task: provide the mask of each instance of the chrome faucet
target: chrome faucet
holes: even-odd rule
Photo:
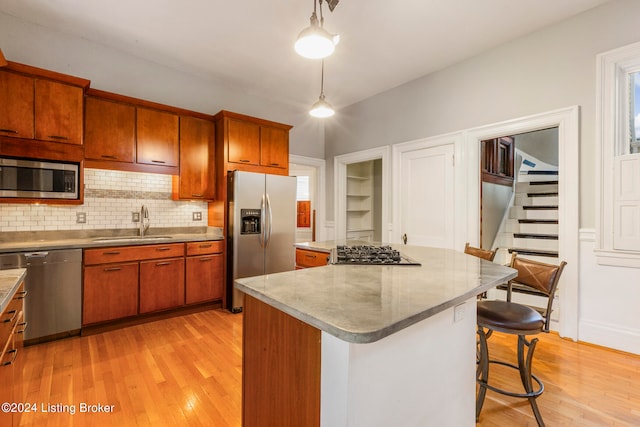
[[[139,232],[139,237],[143,237],[148,230],[150,225],[150,221],[148,208],[144,205],[142,205],[140,213]]]

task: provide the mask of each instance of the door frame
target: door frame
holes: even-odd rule
[[[315,168],[316,172],[315,194],[316,198],[312,203],[316,210],[316,241],[322,241],[327,240],[325,228],[326,218],[326,194],[325,190],[326,176],[326,162],[324,159],[320,159],[290,154],[288,162]]]
[[[464,138],[464,154],[465,160],[467,205],[465,210],[467,214],[466,230],[471,245],[479,242],[480,214],[480,153],[482,140],[507,135],[513,135],[553,127],[558,127],[559,174],[558,180],[559,201],[558,205],[559,227],[559,258],[567,262],[561,281],[559,291],[562,308],[560,312],[560,336],[578,340],[579,333],[579,190],[579,106],[565,108],[488,125],[466,130]]]
[[[336,221],[335,235],[334,239],[339,240],[346,240],[346,197],[347,165],[349,164],[380,159],[382,160],[382,180],[381,221],[381,242],[389,242],[389,230],[391,226],[389,222],[390,213],[389,200],[389,190],[391,187],[391,148],[388,146],[385,146],[337,156],[334,157],[334,217]]]
[[[464,168],[457,167],[462,152],[464,139],[462,132],[455,132],[396,144],[392,145],[393,168],[393,218],[392,229],[389,240],[393,243],[402,243],[401,237],[403,232],[401,221],[402,216],[401,212],[402,168],[402,155],[408,152],[446,145],[454,145],[454,220],[453,227],[455,247],[464,247],[466,240],[466,228],[459,226],[466,223],[467,218],[464,210],[458,207],[466,205],[465,191],[459,191],[465,189],[465,179]]]

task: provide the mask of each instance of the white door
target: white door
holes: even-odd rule
[[[406,244],[413,245],[438,247],[455,249],[454,228],[455,211],[454,196],[454,143],[417,150],[402,152],[400,160],[401,173],[400,198],[400,232]]]

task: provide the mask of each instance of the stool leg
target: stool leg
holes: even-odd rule
[[[477,376],[477,382],[479,386],[476,404],[476,423],[479,419],[480,413],[483,405],[487,389],[486,385],[488,380],[489,368],[489,361],[487,341],[487,336],[484,330],[484,328],[478,325],[477,332],[478,336],[479,354],[477,363],[478,363],[476,372]]]
[[[527,394],[533,392],[532,375],[532,365],[533,355],[538,339],[536,338],[529,342],[527,342],[525,335],[518,335],[518,363],[521,380]],[[538,396],[529,396],[528,399],[531,405],[535,417],[539,427],[544,427],[545,425],[538,407],[536,400]],[[529,348],[526,354],[526,361],[525,358],[525,346]]]

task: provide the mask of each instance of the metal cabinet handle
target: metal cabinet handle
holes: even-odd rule
[[[0,132],[16,134],[20,133],[19,132],[15,130],[11,129],[0,129]]]
[[[238,161],[248,163],[251,161],[247,159],[241,159]]]
[[[153,160],[152,158],[151,162],[154,163],[165,164],[166,162],[167,161],[157,160]]]
[[[109,268],[104,268],[104,271],[107,272],[119,271],[122,269],[119,267],[107,267]]]
[[[278,163],[270,163],[270,166],[280,166],[280,164]]]
[[[405,232],[402,236],[403,243],[406,245],[407,243],[407,235]]]
[[[212,244],[202,244],[198,247],[203,248],[208,248],[212,247]]]
[[[316,257],[316,255],[306,254],[305,253],[305,257],[311,258],[315,259]]]
[[[192,197],[199,197],[197,198],[203,197],[203,194],[192,194]]]
[[[166,266],[172,264],[171,262],[160,262],[156,263],[156,266]]]
[[[118,157],[114,155],[101,155],[102,158],[113,159],[118,159]]]
[[[172,248],[166,247],[159,247],[161,248],[156,248],[156,251],[167,251],[171,249]]]
[[[17,292],[15,297],[14,298],[18,300],[23,299],[25,298],[28,293],[28,291],[20,291],[22,292]]]
[[[103,255],[116,255],[120,254],[120,251],[107,251],[103,252]]]
[[[2,321],[2,323],[9,323],[13,322],[13,321],[17,315],[17,311],[16,310],[12,310],[10,311],[9,311],[5,314],[8,314],[12,313],[13,315],[8,319]]]
[[[17,349],[11,349],[6,352],[6,354],[13,354],[13,359],[12,357],[11,361],[5,362],[1,365],[4,366],[12,365],[15,361],[17,357]]]
[[[65,136],[53,135],[49,135],[48,137],[52,139],[65,140],[69,140],[69,138]]]
[[[212,260],[212,258],[210,257],[206,257],[208,258],[200,258],[200,261],[203,262],[208,262]]]
[[[22,322],[17,325],[22,327],[22,329],[20,330],[16,330],[15,333],[17,334],[21,334],[25,333],[28,323],[29,322]]]

